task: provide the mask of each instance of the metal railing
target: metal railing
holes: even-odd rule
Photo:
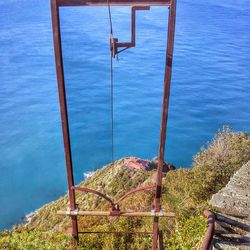
[[[205,210],[204,213],[204,215],[207,219],[207,229],[201,246],[201,250],[208,250],[212,249],[213,237],[214,233],[215,221],[215,214],[208,210]]]

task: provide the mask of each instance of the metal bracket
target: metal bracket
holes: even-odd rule
[[[131,41],[129,42],[119,43],[117,38],[114,38],[111,34],[110,41],[110,48],[112,57],[114,58],[120,53],[125,50],[129,48],[135,47],[136,41],[135,33],[136,29],[135,27],[136,13],[137,10],[150,10],[150,6],[133,6],[131,10]],[[124,48],[119,51],[118,52],[118,48]]]
[[[75,210],[71,210],[70,207],[67,208],[66,213],[67,216],[77,216],[79,211],[79,207],[77,206]]]
[[[119,216],[121,213],[120,209],[118,204],[115,204],[115,206],[113,206],[111,211],[110,212],[110,216]]]
[[[155,209],[153,207],[151,210],[151,215],[155,215]]]
[[[156,213],[154,206],[153,209],[152,207],[150,213],[151,211],[151,215],[156,216],[158,214],[158,216],[163,216],[164,214],[162,209],[161,207],[159,211],[160,212]]]
[[[66,211],[66,215],[69,216],[70,216],[71,212],[70,207],[68,207]]]

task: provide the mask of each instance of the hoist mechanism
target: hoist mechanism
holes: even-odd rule
[[[79,231],[78,222],[78,217],[81,216],[141,217],[152,217],[152,230],[145,232],[138,232],[142,235],[152,237],[152,250],[163,250],[163,233],[159,227],[159,217],[171,217],[176,216],[172,213],[167,211],[162,211],[161,203],[163,170],[166,138],[166,129],[167,125],[171,78],[174,42],[176,11],[176,0],[51,0],[51,10],[55,57],[57,79],[62,127],[67,176],[69,196],[69,208],[65,211],[58,211],[58,215],[65,215],[70,217],[72,226],[69,231],[73,237],[76,248],[79,241],[79,234],[84,233],[97,233],[99,232]],[[68,119],[67,100],[63,63],[61,35],[60,20],[60,9],[71,6],[108,6],[110,23],[110,44],[111,82],[112,126],[112,162],[114,162],[113,157],[113,113],[113,68],[112,60],[121,52],[129,48],[135,47],[136,41],[135,29],[136,13],[137,10],[149,10],[151,6],[168,6],[168,28],[167,45],[165,59],[166,57],[162,102],[162,108],[160,126],[160,134],[158,152],[158,161],[155,179],[150,186],[141,186],[124,193],[115,200],[102,192],[85,187],[75,185],[73,168],[71,144],[70,141],[70,131]],[[112,21],[110,7],[113,6],[131,6],[131,42],[120,43],[113,35]],[[147,191],[148,189],[154,193],[154,200],[151,211],[122,211],[119,207],[120,203],[130,196],[136,193]],[[110,205],[110,211],[89,211],[81,209],[77,204],[75,192],[79,192],[90,193],[98,196],[107,201]],[[120,232],[106,231],[101,233],[114,233],[119,235],[123,233],[127,234],[127,232]]]
[[[118,42],[118,38],[113,37],[113,35],[111,31],[110,38],[110,48],[113,59],[114,58],[120,53],[127,49],[134,47],[135,47],[136,41],[136,11],[141,10],[150,10],[150,6],[133,6],[131,9],[131,41],[129,42]],[[120,50],[118,50],[118,48],[123,48]]]

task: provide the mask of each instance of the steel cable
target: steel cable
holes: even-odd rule
[[[114,94],[113,71],[113,62],[112,51],[110,51],[110,87],[111,105],[111,137],[112,157],[112,163],[114,166]],[[107,0],[108,10],[109,19],[110,29],[110,42],[113,35],[113,26],[112,21],[111,8],[109,0]]]

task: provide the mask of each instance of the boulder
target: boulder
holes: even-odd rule
[[[158,157],[154,157],[148,164],[148,168],[147,170],[157,169],[158,163]],[[176,168],[175,166],[170,163],[168,163],[164,162],[163,167],[163,172],[166,173],[171,170],[175,170]]]

